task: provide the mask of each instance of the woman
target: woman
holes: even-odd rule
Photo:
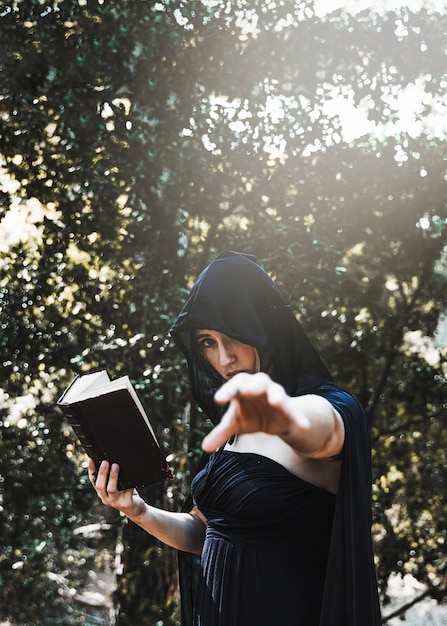
[[[363,411],[353,396],[338,388],[271,279],[250,257],[225,251],[200,274],[184,308],[171,329],[172,336],[188,360],[193,396],[216,426],[204,440],[205,459],[192,484],[192,506],[184,513],[166,512],[146,504],[135,491],[117,492],[118,466],[102,463],[95,483],[92,464],[89,476],[103,502],[116,508],[159,539],[183,552],[200,555],[201,567],[194,596],[194,624],[200,626],[379,626],[380,615],[371,541],[371,481],[369,432]],[[182,585],[182,598],[188,606],[186,586]]]

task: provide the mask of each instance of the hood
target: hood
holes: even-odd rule
[[[322,383],[332,380],[330,374],[275,284],[267,273],[257,264],[253,256],[225,251],[214,259],[199,275],[184,307],[170,330],[172,337],[187,359],[193,396],[200,407],[215,424],[220,420],[222,409],[213,402],[214,394],[224,381],[195,347],[192,333],[195,329],[204,328],[221,332],[252,346],[271,357],[277,382],[283,385],[289,395],[299,395]]]

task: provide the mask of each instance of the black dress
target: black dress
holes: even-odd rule
[[[333,495],[295,476],[277,462],[258,454],[223,450],[212,455],[207,465],[194,479],[192,489],[194,501],[209,521],[202,556],[202,576],[199,582],[195,607],[195,625],[200,626],[318,626],[324,583],[335,499]]]

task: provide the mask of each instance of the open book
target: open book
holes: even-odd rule
[[[61,408],[88,455],[94,460],[97,468],[102,460],[107,460],[112,463],[116,462],[120,465],[119,486],[121,490],[160,482],[171,479],[173,475],[163,455],[150,422],[131,382],[127,375],[112,381],[105,370],[90,374],[77,376],[56,403]]]

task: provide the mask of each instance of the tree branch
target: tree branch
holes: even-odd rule
[[[399,616],[405,613],[409,609],[423,600],[431,594],[430,590],[424,591],[424,593],[403,605],[388,615],[382,618],[382,624],[386,624],[390,620],[395,617]]]

